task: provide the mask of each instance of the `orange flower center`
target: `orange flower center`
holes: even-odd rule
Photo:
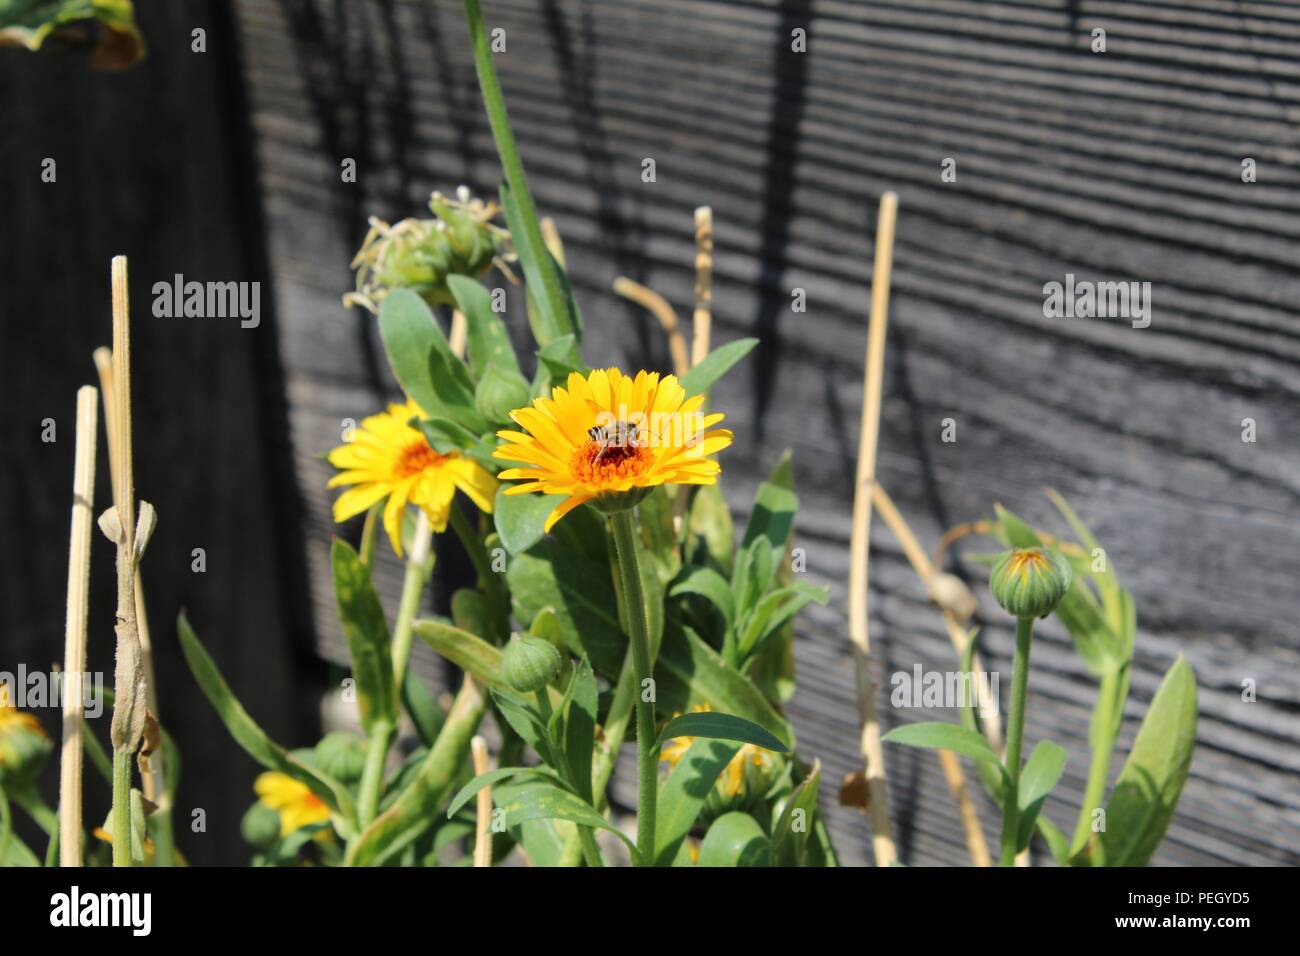
[[[591,439],[575,452],[571,465],[572,474],[577,481],[594,486],[611,484],[622,478],[636,477],[646,472],[654,462],[654,454],[645,445],[601,443]]]
[[[394,472],[398,478],[403,478],[418,474],[443,462],[446,458],[434,450],[422,436],[406,446],[399,455],[394,467]]]
[[[1047,558],[1039,551],[1027,549],[1016,552],[1013,556],[1008,568],[1008,573],[1017,574],[1023,579],[1032,571],[1042,569],[1048,565]]]

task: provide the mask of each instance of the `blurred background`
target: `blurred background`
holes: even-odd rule
[[[1139,634],[1121,757],[1165,669],[1183,652],[1200,680],[1199,749],[1158,864],[1300,864],[1300,313],[1300,7],[1269,3],[1072,2],[484,0],[488,26],[506,31],[496,61],[538,207],[557,221],[587,323],[589,363],[670,368],[658,325],[610,290],[620,274],[659,290],[686,316],[692,303],[694,207],[711,205],[715,220],[714,344],[753,334],[763,345],[713,392],[738,438],[725,455],[724,491],[741,514],[784,449],[793,449],[809,582],[832,586],[831,604],[800,615],[797,693],[789,708],[803,755],[824,761],[823,807],[844,863],[869,861],[869,833],[860,811],[835,803],[839,779],[860,767],[846,606],[849,532],[876,207],[882,191],[900,194],[879,476],[928,549],[949,526],[987,516],[997,500],[1047,529],[1063,531],[1041,488],[1059,488],[1098,536],[1138,606]],[[182,606],[253,716],[286,746],[314,743],[343,652],[326,573],[331,524],[324,459],[343,429],[395,396],[371,316],[340,305],[368,217],[422,216],[431,189],[494,194],[500,174],[474,76],[460,4],[447,0],[137,0],[148,57],[124,73],[92,70],[84,52],[0,51],[0,408],[0,490],[4,519],[0,670],[47,670],[61,657],[76,387],[95,381],[91,350],[110,343],[109,257],[129,255],[133,296],[137,490],[161,515],[144,567],[163,719],[182,748],[177,843],[193,863],[240,864],[250,856],[237,831],[257,768],[229,739],[181,661],[173,624]],[[889,708],[890,673],[954,667],[944,626],[887,528],[873,528],[871,620],[884,724],[951,715]],[[1035,647],[1027,737],[1066,744],[1071,759],[1045,813],[1067,823],[1082,796],[1094,686],[1059,625],[1046,624]],[[958,815],[933,754],[888,748],[890,795],[901,858],[912,865],[967,863]],[[153,317],[151,286],[179,273],[191,280],[261,282],[261,321]],[[1066,278],[1152,283],[1152,322],[1044,317],[1043,285]],[[92,561],[91,667],[112,676],[113,550],[98,534]],[[959,548],[949,566],[981,595],[981,644],[988,666],[1009,672],[1012,628]],[[394,608],[401,571],[382,547],[381,591]],[[521,347],[530,341],[516,289],[506,318]],[[447,541],[435,603],[462,568]],[[107,789],[90,785],[88,818],[107,813]],[[423,655],[415,666],[440,687],[448,675]],[[976,798],[991,838],[998,816],[981,792]],[[107,461],[101,455],[96,501],[109,501]],[[195,807],[206,811],[206,832],[186,828]],[[57,160],[57,181],[41,181],[44,159]],[[58,711],[37,712],[57,737]]]

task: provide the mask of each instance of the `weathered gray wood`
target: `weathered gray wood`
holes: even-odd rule
[[[252,800],[256,765],[227,734],[181,659],[173,622],[182,606],[247,707],[273,736],[294,746],[312,738],[324,669],[309,651],[309,620],[300,607],[293,484],[277,468],[283,406],[270,291],[264,287],[263,320],[258,329],[241,329],[238,319],[154,318],[152,284],[180,272],[195,280],[266,281],[253,175],[238,94],[233,25],[223,3],[147,4],[137,5],[150,56],[133,70],[118,75],[90,70],[84,53],[36,55],[10,48],[0,49],[0,235],[0,350],[6,358],[0,385],[4,429],[0,444],[0,490],[5,526],[0,593],[4,614],[0,670],[49,670],[62,656],[76,389],[97,379],[91,351],[112,342],[108,265],[113,254],[130,257],[136,489],[158,509],[159,523],[142,567],[156,660],[161,719],[176,739],[184,758],[175,813],[178,847],[194,864],[246,864],[250,851],[238,837],[239,818]],[[114,548],[96,532],[92,552],[89,665],[112,688],[115,598]],[[86,771],[86,821],[97,827],[107,815],[110,789],[89,766]],[[96,511],[111,504],[106,443],[100,428]],[[209,54],[191,53],[190,31],[201,24],[208,32]],[[43,779],[51,805],[56,799],[57,757]],[[57,742],[59,709],[37,712]],[[57,160],[57,182],[40,182],[43,158]],[[57,421],[57,443],[41,443],[42,419]],[[192,572],[192,549],[205,549],[206,573]],[[91,723],[101,740],[108,741],[108,714]],[[196,833],[194,811],[202,809],[205,827]]]
[[[1138,602],[1141,634],[1121,747],[1127,747],[1160,676],[1179,652],[1189,656],[1201,684],[1200,748],[1160,864],[1300,863],[1297,599],[1300,375],[1296,120],[1300,115],[1300,11],[1276,4],[850,2],[549,2],[485,0],[489,26],[506,28],[509,51],[496,59],[539,206],[558,220],[588,324],[591,361],[666,365],[667,351],[651,323],[608,291],[618,273],[644,280],[687,311],[691,298],[691,209],[709,203],[717,220],[716,341],[759,333],[765,345],[714,393],[739,439],[724,456],[728,497],[740,510],[783,447],[795,449],[810,580],[833,585],[832,607],[805,614],[799,633],[800,690],[790,708],[805,753],[822,757],[830,787],[824,805],[846,862],[865,860],[868,834],[857,813],[834,806],[834,783],[858,764],[844,606],[848,527],[876,199],[887,188],[901,193],[880,467],[882,480],[928,544],[948,525],[986,515],[996,500],[1059,530],[1039,487],[1059,487],[1094,528]],[[369,320],[339,307],[365,214],[411,215],[434,187],[494,191],[498,173],[456,4],[242,0],[237,4],[266,202],[319,631],[328,650],[340,649],[322,573],[330,523],[320,454],[337,441],[340,420],[377,409],[386,385]],[[887,531],[874,529],[871,611],[882,685],[894,670],[952,667],[946,635]],[[1092,686],[1059,627],[1047,626],[1034,654],[1029,741],[1049,736],[1070,748],[1065,782],[1046,812],[1067,825],[1082,791]],[[891,794],[903,858],[914,864],[965,862],[959,826],[934,757],[890,749]],[[1156,311],[1147,330],[1117,320],[1044,318],[1042,285],[1070,272],[1082,279],[1151,281]],[[984,647],[993,666],[1009,667],[1010,628],[984,596]],[[360,183],[340,183],[338,162],[358,158]],[[507,318],[522,344],[527,335],[516,295]],[[1088,51],[1093,27],[1107,30],[1107,54]],[[808,54],[790,52],[792,29],[808,30]],[[885,707],[885,724],[953,714],[901,714]],[[1241,183],[1242,158],[1257,160],[1259,182]],[[789,311],[793,288],[807,290],[807,314]],[[957,159],[957,183],[940,182],[943,158]],[[1242,443],[1242,419],[1257,421],[1258,442]],[[1258,681],[1258,702],[1241,701],[1241,681]],[[656,159],[657,182],[640,181],[643,158]],[[392,600],[397,567],[388,561],[382,586]],[[939,440],[947,417],[956,420],[957,442]],[[978,566],[956,566],[982,591]],[[997,814],[984,802],[983,817],[992,836]]]

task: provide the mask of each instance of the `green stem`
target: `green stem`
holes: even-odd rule
[[[492,621],[497,631],[496,640],[503,645],[509,637],[509,598],[500,575],[493,571],[488,553],[482,538],[475,530],[463,510],[453,502],[449,512],[451,525],[470,559],[485,593]]]
[[[1089,837],[1093,811],[1102,803],[1109,774],[1109,769],[1118,730],[1116,709],[1120,675],[1118,671],[1110,671],[1102,677],[1093,721],[1096,733],[1085,791],[1070,852],[1076,853],[1083,848]]]
[[[432,534],[426,514],[420,509],[414,540],[407,560],[403,585],[392,641],[392,666],[397,693],[400,697],[411,648],[413,636],[412,626],[431,570],[429,559]]]
[[[658,777],[658,758],[653,746],[655,739],[655,715],[654,700],[647,699],[645,682],[652,679],[652,666],[646,606],[636,547],[636,533],[631,509],[615,513],[610,517],[624,594],[627,601],[630,645],[635,671],[635,699],[638,759],[638,792],[637,837],[638,863],[642,866],[652,865],[654,857],[655,823]]]
[[[124,751],[115,750],[113,754],[113,777],[111,818],[113,827],[112,840],[112,859],[114,867],[128,867],[133,866],[131,852],[130,792],[132,779],[131,766],[131,753]]]
[[[385,720],[377,720],[371,727],[363,772],[359,785],[357,811],[360,829],[364,829],[374,818],[377,811],[387,757],[396,729],[394,725]]]
[[[595,838],[593,828],[579,825],[576,829],[588,867],[598,868],[605,866],[604,860]]]
[[[1013,866],[1017,849],[1018,813],[1018,792],[1021,770],[1021,758],[1033,622],[1033,618],[1017,618],[1016,642],[1013,669],[1013,683],[1006,742],[1005,764],[1008,778],[1004,795],[1002,845],[1000,862],[1002,866]]]
[[[480,87],[490,125],[497,147],[504,175],[516,204],[526,234],[525,241],[534,250],[544,295],[557,322],[562,322],[558,335],[574,331],[568,327],[568,306],[559,278],[542,236],[533,201],[508,117],[492,56],[489,40],[478,0],[463,0]]]

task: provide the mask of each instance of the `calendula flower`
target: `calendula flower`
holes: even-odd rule
[[[391,404],[385,412],[365,418],[352,440],[332,450],[327,460],[342,471],[330,481],[328,487],[351,486],[334,503],[333,516],[339,523],[367,510],[387,498],[382,520],[396,554],[402,555],[400,535],[403,512],[408,503],[422,508],[436,534],[445,531],[455,490],[462,490],[483,512],[491,512],[498,483],[495,478],[475,462],[454,452],[440,454],[432,448],[420,430],[409,424],[412,418],[424,417],[422,410],[410,399],[404,404]]]
[[[495,450],[494,457],[524,465],[502,471],[500,478],[525,480],[505,490],[508,495],[538,492],[568,496],[545,520],[546,531],[576,506],[589,501],[610,512],[632,506],[653,487],[663,484],[714,484],[721,467],[708,457],[731,444],[733,433],[724,429],[707,430],[723,419],[722,413],[702,414],[704,395],[689,397],[675,376],[642,371],[632,378],[613,368],[584,374],[571,373],[564,386],[553,387],[551,396],[535,399],[530,406],[513,410],[509,415],[524,431],[504,430],[497,433],[504,443]]]
[[[766,771],[772,764],[772,756],[770,751],[749,743],[743,745],[720,775],[718,785],[727,797],[738,797],[745,789],[747,768],[751,766],[760,771]],[[691,737],[670,738],[661,749],[661,760],[674,769],[697,738]],[[694,709],[694,713],[711,711],[711,706],[706,703]]]
[[[284,837],[306,826],[328,821],[330,817],[330,811],[326,804],[304,784],[280,772],[268,771],[259,775],[254,782],[254,789],[259,798],[259,803],[277,812],[280,818],[280,836]]]

